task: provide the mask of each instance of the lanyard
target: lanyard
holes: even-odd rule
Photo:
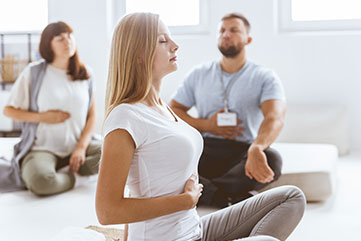
[[[237,78],[237,75],[236,75],[231,79],[229,85],[228,83],[227,89],[225,86],[223,76],[223,72],[221,69],[220,73],[221,77],[220,81],[221,79],[223,93],[224,109],[224,110],[227,114],[229,112],[228,107],[228,100],[229,94],[231,90],[231,89],[235,82]]]

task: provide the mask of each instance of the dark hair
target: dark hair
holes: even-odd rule
[[[248,20],[243,14],[234,12],[235,13],[229,13],[223,16],[221,20],[222,20],[222,21],[227,19],[236,18],[241,19],[246,27],[248,33],[250,32],[251,26]]]
[[[54,37],[59,35],[63,33],[72,33],[73,29],[67,24],[64,22],[61,21],[49,24],[48,24],[42,32],[40,40],[39,50],[41,57],[45,59],[47,63],[53,62],[54,58],[54,53],[51,47],[51,42]],[[79,59],[78,55],[78,51],[76,50],[73,56],[69,58],[69,63],[67,73],[71,76],[72,80],[84,80],[89,79],[89,75],[83,63]]]

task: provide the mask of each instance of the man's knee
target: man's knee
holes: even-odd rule
[[[276,180],[280,177],[282,168],[282,158],[278,151],[274,149],[270,148],[269,148],[265,150],[265,152],[267,159],[269,165],[273,171],[275,175],[274,178],[274,180]]]

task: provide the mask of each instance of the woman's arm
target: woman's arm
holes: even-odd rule
[[[86,153],[87,148],[91,140],[92,136],[93,135],[96,123],[96,117],[95,100],[93,95],[91,102],[90,108],[89,109],[86,123],[76,147],[75,148],[69,160],[69,170],[73,172],[77,172],[79,170],[80,166],[81,165],[85,163]]]
[[[124,234],[123,239],[123,241],[127,241],[128,237],[128,224],[125,224]]]
[[[33,122],[38,123],[42,122],[50,124],[54,124],[63,122],[70,117],[69,113],[58,110],[52,110],[44,112],[39,113],[37,112],[31,112],[27,110],[16,108],[12,106],[5,106],[3,112],[4,115],[10,118],[18,121],[27,122]]]
[[[142,221],[169,214],[179,211],[193,208],[197,203],[203,187],[201,184],[196,184],[196,177],[192,176],[185,185],[185,192],[181,194],[173,196],[142,199],[128,198],[124,198],[124,190],[131,162],[135,149],[135,144],[132,138],[128,132],[119,128],[107,135],[104,141],[101,163],[98,179],[96,195],[96,209],[99,222],[104,225],[113,224],[122,224]]]
[[[86,150],[90,142],[95,129],[96,123],[96,113],[95,100],[93,95],[91,102],[90,108],[88,112],[87,120],[85,126],[83,130],[80,138],[77,145],[77,148],[82,148]]]

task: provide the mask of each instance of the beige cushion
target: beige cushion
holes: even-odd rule
[[[273,187],[290,184],[299,187],[304,193],[308,201],[323,201],[330,197],[333,192],[334,186],[335,172],[336,164],[337,166],[338,154],[337,147],[329,144],[312,144],[276,143],[271,146],[279,151],[283,159],[282,176],[275,182],[260,191],[267,190]]]

